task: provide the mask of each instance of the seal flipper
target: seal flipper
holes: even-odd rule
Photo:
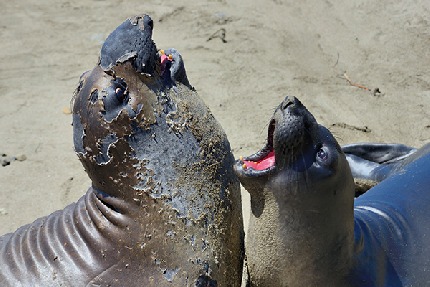
[[[345,154],[349,163],[353,177],[357,179],[364,179],[379,182],[387,178],[398,165],[402,161],[417,151],[417,149],[401,144],[366,143],[356,143],[342,146],[342,150]]]

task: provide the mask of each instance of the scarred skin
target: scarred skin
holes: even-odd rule
[[[189,84],[181,57],[177,52],[162,72],[159,53],[151,39],[153,22],[146,14],[126,20],[107,39],[101,51],[100,62],[94,69],[83,74],[74,96],[73,119],[75,151],[92,181],[92,186],[78,202],[0,238],[0,286],[240,286],[243,257],[243,232],[239,184],[232,171],[233,159],[225,133]]]
[[[355,174],[367,169],[364,178],[379,181],[377,185],[356,199],[354,181],[346,156],[330,132],[324,127],[318,124],[310,112],[295,98],[286,98],[277,108],[269,125],[267,146],[255,154],[238,160],[235,165],[235,170],[241,182],[251,195],[251,215],[246,246],[250,286],[426,286],[430,280],[430,246],[428,239],[430,232],[430,148],[429,144],[418,150],[399,145],[357,144],[344,147],[349,159],[353,156],[362,158],[352,162]],[[275,153],[275,164],[259,169],[257,165],[268,161],[270,151]],[[374,161],[376,168],[369,170],[369,161]],[[382,163],[383,157],[391,162]]]

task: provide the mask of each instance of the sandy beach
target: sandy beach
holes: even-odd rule
[[[0,234],[13,231],[20,226],[64,207],[82,196],[90,185],[90,181],[73,150],[70,101],[81,74],[96,65],[101,44],[111,31],[129,16],[142,13],[150,14],[154,21],[154,40],[159,49],[174,47],[182,53],[190,81],[226,131],[235,157],[251,154],[263,145],[266,138],[268,121],[275,108],[286,95],[296,96],[306,105],[320,123],[329,128],[341,144],[369,141],[378,142],[396,142],[418,147],[430,141],[430,4],[429,0],[407,1],[299,1],[217,0],[201,2],[181,0],[168,4],[164,1],[75,1],[23,1],[2,1],[0,24],[0,153],[2,165],[0,169]],[[242,190],[245,224],[249,213],[249,196]]]

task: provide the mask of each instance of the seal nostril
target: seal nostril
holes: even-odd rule
[[[294,104],[294,102],[292,100],[288,99],[284,101],[281,106],[282,110],[284,110],[288,108],[290,106]]]

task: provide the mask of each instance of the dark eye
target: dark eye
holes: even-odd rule
[[[328,153],[325,149],[324,147],[320,147],[316,154],[317,159],[322,162],[326,161],[328,158]]]
[[[116,98],[117,98],[119,102],[123,102],[127,97],[127,86],[125,82],[121,79],[117,79],[114,82],[113,81]]]
[[[123,100],[124,98],[125,89],[118,87],[115,89],[115,93],[117,97],[119,100]]]

